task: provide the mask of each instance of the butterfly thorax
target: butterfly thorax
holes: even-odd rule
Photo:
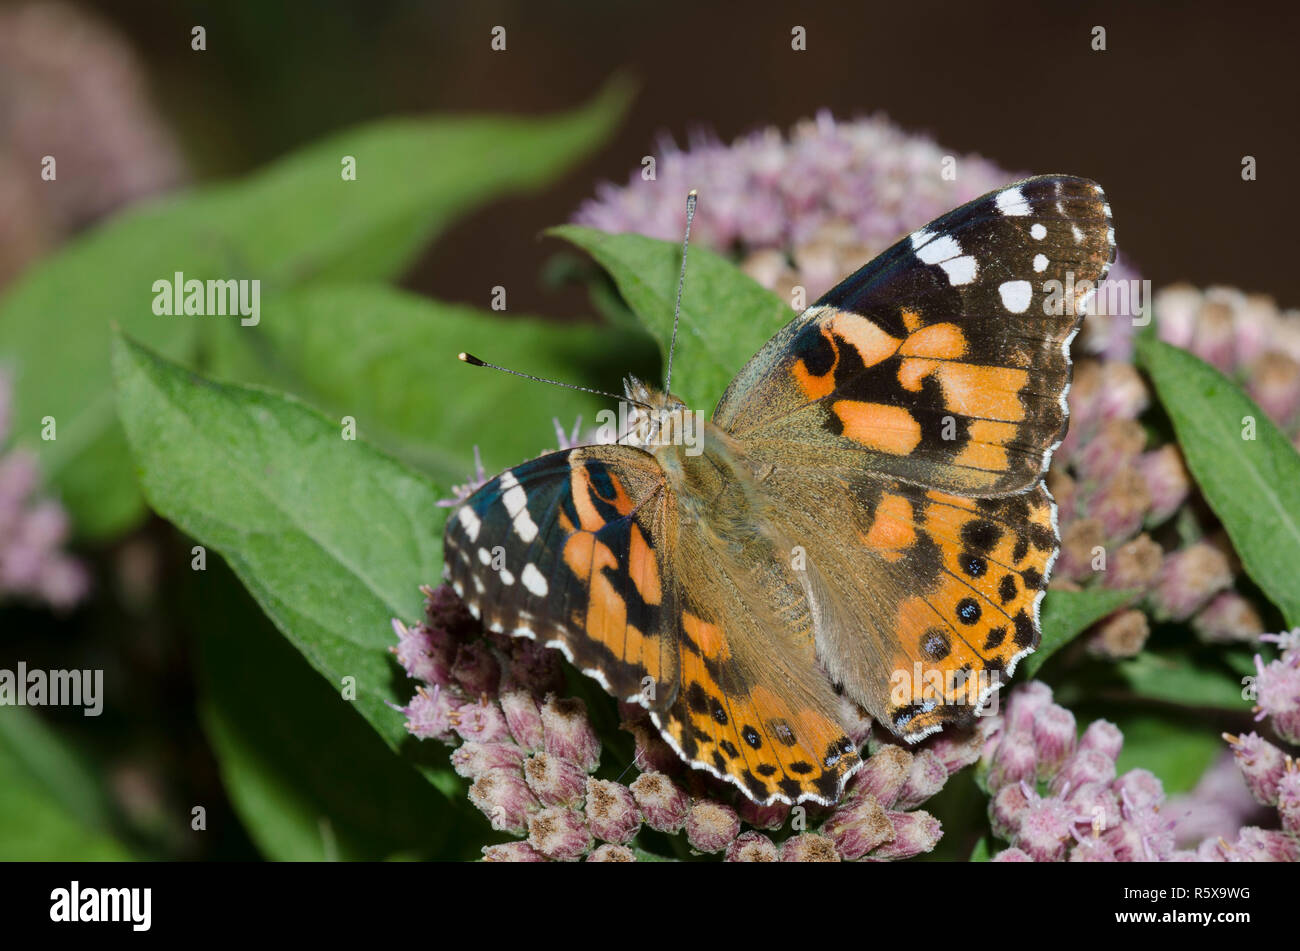
[[[692,410],[678,397],[657,390],[630,376],[625,382],[625,392],[633,405],[629,410],[624,441],[652,453],[663,470],[666,480],[683,510],[681,514],[723,535],[730,534],[725,526],[743,524],[754,515],[752,503],[753,476],[744,462],[740,448],[734,440],[697,410]]]

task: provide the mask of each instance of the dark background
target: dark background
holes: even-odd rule
[[[239,173],[332,130],[376,116],[434,111],[541,113],[579,105],[616,71],[629,74],[641,90],[616,139],[546,193],[499,202],[464,220],[429,250],[405,283],[440,298],[484,304],[491,285],[510,281],[513,308],[570,317],[590,309],[581,293],[543,290],[536,275],[557,244],[536,239],[541,229],[566,219],[602,178],[622,183],[665,131],[682,143],[691,129],[711,129],[724,140],[769,123],[784,128],[824,107],[843,118],[883,111],[908,130],[927,132],[953,153],[980,152],[1009,170],[1082,174],[1102,182],[1112,203],[1121,251],[1157,286],[1179,279],[1272,293],[1284,307],[1300,304],[1296,231],[1299,206],[1295,50],[1300,15],[1292,4],[1189,3],[751,3],[453,2],[315,0],[309,3],[100,0],[90,5],[131,40],[150,73],[154,94],[201,178]],[[790,30],[796,23],[807,28],[807,52],[791,51]],[[207,27],[208,51],[190,50],[190,27]],[[507,27],[508,51],[490,50],[490,29]],[[1242,156],[1257,157],[1258,180],[1241,181]],[[1107,51],[1090,49],[1094,25],[1106,27]]]

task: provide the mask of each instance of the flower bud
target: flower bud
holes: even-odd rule
[[[544,806],[577,806],[586,794],[587,774],[579,765],[562,757],[540,752],[528,757],[524,764],[523,773],[529,787]]]
[[[758,832],[746,831],[740,835],[728,845],[725,860],[729,862],[776,862],[780,860],[780,852],[768,837]]]
[[[711,800],[703,800],[693,805],[687,815],[685,826],[688,841],[696,851],[709,853],[721,851],[740,833],[740,822],[735,810],[728,806]]]
[[[538,852],[556,861],[577,861],[591,849],[593,844],[592,836],[581,814],[567,807],[558,806],[543,809],[530,816],[528,822],[528,842]]]
[[[894,837],[867,856],[874,860],[901,860],[932,851],[942,835],[942,826],[939,820],[928,812],[918,810],[909,812],[886,811],[886,815],[894,828]]]
[[[804,833],[787,838],[781,846],[781,862],[838,862],[843,861],[831,839],[815,833]]]
[[[940,757],[929,749],[922,749],[914,754],[907,778],[893,805],[896,810],[905,811],[912,809],[934,796],[942,789],[948,778],[948,771]]]
[[[1224,733],[1224,739],[1230,744],[1239,769],[1255,799],[1263,805],[1277,805],[1280,784],[1286,765],[1287,757],[1275,746],[1253,732],[1235,737]]]
[[[500,703],[510,734],[518,745],[529,752],[541,750],[544,744],[544,734],[541,715],[536,702],[530,694],[522,690],[504,691],[500,697]]]
[[[587,781],[586,812],[589,826],[597,839],[621,845],[628,843],[639,831],[642,823],[641,816],[631,791],[620,783],[588,777]]]
[[[636,854],[629,848],[623,845],[605,843],[595,848],[585,860],[589,862],[637,862]]]
[[[664,774],[653,772],[644,772],[631,784],[630,789],[647,825],[658,831],[675,834],[684,826],[690,809],[690,798]]]
[[[553,695],[547,697],[540,712],[544,731],[544,749],[550,754],[572,761],[588,772],[594,771],[599,762],[601,745],[588,719],[585,705],[579,698],[560,698]]]
[[[863,794],[834,811],[821,830],[822,835],[829,837],[842,857],[848,860],[859,859],[882,844],[895,838],[897,833],[886,812],[871,794]]]
[[[527,827],[528,816],[539,804],[520,773],[514,770],[492,770],[479,777],[469,788],[469,799],[489,820],[493,829],[522,834]]]

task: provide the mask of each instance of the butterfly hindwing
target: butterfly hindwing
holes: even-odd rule
[[[798,584],[770,558],[739,564],[709,532],[683,519],[658,463],[646,451],[626,446],[595,446],[547,455],[507,471],[478,489],[448,520],[445,544],[447,575],[457,593],[489,630],[530,637],[562,650],[572,662],[618,698],[646,706],[665,737],[688,762],[734,784],[758,802],[834,801],[860,759],[836,718],[837,698],[817,668],[814,642],[806,617],[801,622]],[[780,586],[787,610],[779,617],[756,591],[772,597]]]
[[[779,332],[737,376],[714,412],[717,425],[751,443],[783,448],[827,468],[868,468],[882,475],[963,494],[993,495],[1026,490],[1040,478],[1064,430],[1069,372],[1068,343],[1075,333],[1091,290],[1103,278],[1115,252],[1109,206],[1095,183],[1062,175],[1030,179],[970,202],[905,238],[839,285]]]

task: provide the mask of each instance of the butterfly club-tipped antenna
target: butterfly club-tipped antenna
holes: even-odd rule
[[[476,367],[484,367],[502,372],[535,382],[581,391],[618,400],[627,400],[647,409],[651,408],[640,401],[606,391],[536,376],[511,369],[485,361],[467,352],[460,352],[457,356],[460,361]]]
[[[686,268],[687,254],[691,228],[697,204],[698,194],[697,189],[692,189],[688,194],[687,199],[686,222],[682,250],[682,258],[675,307],[673,324],[664,389],[665,394],[671,393],[671,381],[673,360],[678,329]]]

